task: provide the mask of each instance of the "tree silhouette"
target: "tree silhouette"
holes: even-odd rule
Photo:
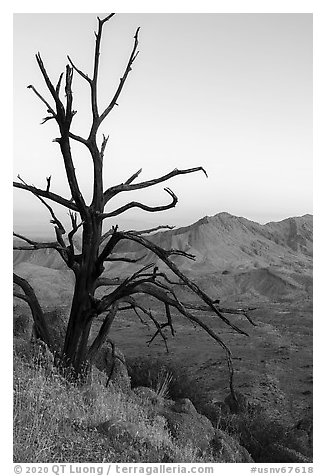
[[[72,198],[66,198],[51,191],[51,177],[47,177],[45,189],[28,184],[19,176],[13,187],[30,192],[41,201],[51,215],[51,222],[54,226],[55,238],[54,242],[37,242],[14,232],[15,237],[25,241],[27,245],[15,245],[15,249],[37,250],[44,248],[52,248],[58,252],[66,264],[74,272],[74,290],[61,361],[66,366],[71,366],[78,376],[93,362],[100,348],[108,337],[112,323],[118,313],[132,308],[136,313],[142,312],[156,326],[152,340],[158,335],[167,340],[163,329],[167,328],[174,334],[173,321],[171,309],[175,309],[189,320],[204,329],[224,350],[229,368],[230,387],[233,394],[233,368],[230,350],[220,337],[192,311],[197,306],[181,302],[174,291],[176,285],[182,283],[197,295],[202,303],[196,309],[209,310],[227,325],[239,333],[248,335],[228,320],[225,314],[243,314],[250,320],[246,309],[223,309],[191,280],[183,274],[173,261],[173,256],[179,255],[192,260],[196,257],[178,249],[163,249],[152,242],[149,236],[152,232],[173,227],[162,225],[148,230],[134,231],[120,231],[116,225],[103,234],[103,224],[106,219],[115,217],[132,208],[137,208],[150,212],[168,210],[177,204],[178,198],[169,187],[164,189],[170,198],[169,203],[159,206],[149,206],[141,202],[131,201],[116,209],[108,208],[112,198],[121,193],[143,189],[162,183],[175,176],[199,172],[207,173],[201,166],[183,170],[175,169],[163,176],[137,183],[141,170],[132,174],[125,182],[105,188],[103,182],[103,163],[108,136],[103,135],[99,146],[97,135],[100,126],[116,105],[138,53],[139,27],[136,31],[131,52],[127,64],[114,95],[104,110],[100,111],[98,105],[98,83],[101,41],[103,28],[113,17],[113,13],[102,19],[98,18],[98,28],[96,34],[93,70],[91,77],[77,67],[69,56],[65,72],[61,74],[56,85],[50,79],[40,54],[36,54],[36,60],[50,96],[49,101],[32,85],[28,86],[44,104],[48,115],[43,119],[42,124],[52,119],[57,123],[60,135],[55,140],[59,145]],[[116,250],[117,245],[126,241],[134,242],[164,263],[177,278],[176,283],[154,263],[146,265],[126,278],[103,277],[106,262],[119,261],[133,263],[143,260],[143,254],[135,259],[122,250],[119,254]],[[89,84],[92,119],[88,137],[77,135],[70,130],[74,116],[72,84],[74,73],[79,75]],[[92,159],[93,169],[92,199],[90,203],[86,203],[76,176],[70,141],[76,141],[84,145]],[[37,336],[50,345],[49,332],[41,309],[32,288],[23,278],[14,274],[14,281],[25,293],[14,293],[28,303],[32,311]],[[139,302],[139,295],[148,295],[162,303],[164,322],[158,322],[149,309]],[[51,206],[51,201],[68,209],[71,226],[68,234]],[[96,338],[90,343],[90,332],[94,319],[102,317],[102,324]],[[77,230],[81,230],[81,251],[76,250],[74,238]],[[99,298],[95,293],[102,285],[111,290]]]

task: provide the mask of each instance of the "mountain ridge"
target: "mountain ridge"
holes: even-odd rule
[[[310,297],[312,293],[313,216],[309,214],[297,217],[290,217],[277,222],[269,222],[263,225],[245,218],[232,215],[226,212],[221,212],[211,217],[206,216],[187,226],[158,232],[147,236],[148,239],[165,249],[178,249],[195,256],[197,260],[190,260],[182,256],[171,256],[172,260],[178,265],[180,269],[201,284],[206,290],[237,294],[253,293],[271,298],[275,298],[297,293]],[[27,262],[36,265],[61,270],[65,270],[65,265],[58,253],[54,250],[22,251],[14,251],[14,267],[19,268],[22,263]],[[107,264],[105,274],[124,275],[139,269],[146,264],[159,262],[158,258],[149,250],[145,257],[137,264],[114,262]],[[131,258],[139,257],[142,246],[130,241],[125,241],[117,246],[116,255],[126,254]],[[163,270],[169,272],[165,265],[160,264]]]

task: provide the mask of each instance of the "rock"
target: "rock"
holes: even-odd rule
[[[241,393],[237,391],[235,391],[235,395],[237,400],[235,400],[231,394],[231,393],[224,399],[224,403],[230,408],[231,413],[239,413],[247,411],[249,403],[248,402],[247,398]]]
[[[178,444],[184,446],[190,443],[194,446],[202,450],[207,449],[214,435],[214,429],[212,424],[208,418],[201,414],[197,413],[196,409],[190,400],[186,398],[181,399],[175,402],[170,400],[165,399],[157,395],[155,391],[147,387],[137,387],[132,390],[138,399],[139,397],[142,403],[147,403],[151,405],[151,413],[153,417],[161,416],[166,420],[167,426],[172,436],[177,440]]]
[[[165,417],[167,424],[172,436],[178,441],[178,443],[184,446],[190,443],[194,446],[202,450],[206,450],[214,436],[214,429],[209,419],[203,415],[196,413],[197,414],[189,413],[178,413],[166,409],[160,414]]]
[[[107,346],[103,346],[96,357],[94,363],[95,367],[100,371],[105,373],[110,382],[114,385],[120,388],[123,392],[127,392],[131,390],[130,379],[127,369],[124,355],[119,349],[115,348],[113,354],[111,345]]]
[[[145,432],[141,430],[137,424],[121,420],[118,418],[112,418],[109,420],[101,423],[92,429],[100,433],[108,439],[107,446],[111,449],[116,449],[120,456],[123,451],[125,457],[127,456],[127,461],[135,462],[140,461],[147,463],[167,463],[172,462],[170,458],[171,451],[170,446],[170,442],[161,441],[159,443]]]
[[[270,444],[263,449],[258,462],[265,463],[309,463],[313,461],[309,458],[308,458],[301,453],[287,447],[283,445],[277,444]]]
[[[254,461],[248,451],[242,446],[233,438],[222,430],[219,429],[215,430],[215,434],[211,444],[214,452],[217,457],[223,460],[222,462],[231,463],[250,463]]]
[[[139,432],[138,428],[135,424],[114,418],[111,419],[100,424],[96,426],[96,430],[109,437],[115,439],[123,437],[124,441],[132,442],[134,440],[139,436]]]
[[[191,401],[187,398],[183,398],[178,400],[169,408],[173,411],[177,413],[196,414],[197,414],[197,411],[195,407]]]

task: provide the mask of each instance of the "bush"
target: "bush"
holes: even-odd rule
[[[179,367],[177,363],[170,363],[166,362],[161,359],[153,360],[149,358],[141,358],[131,360],[127,360],[127,367],[131,382],[132,388],[140,386],[149,387],[165,398],[176,400],[183,398],[189,398],[195,406],[197,410],[206,403],[206,393],[201,385],[184,370]],[[162,393],[164,388],[164,396]]]

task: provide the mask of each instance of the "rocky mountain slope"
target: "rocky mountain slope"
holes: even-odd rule
[[[276,299],[302,294],[306,297],[311,297],[312,291],[313,219],[312,215],[288,218],[279,222],[271,222],[264,225],[224,212],[211,217],[205,217],[189,226],[157,233],[150,236],[151,240],[165,249],[176,248],[196,256],[196,260],[191,260],[175,255],[174,260],[182,270],[194,278],[208,292],[222,296],[251,294],[257,297]],[[20,268],[25,263],[64,271],[65,266],[57,252],[53,250],[38,250],[36,251],[14,251],[14,266]],[[156,257],[149,251],[138,265],[115,262],[107,266],[107,274],[122,275],[128,273],[147,263],[156,262]],[[123,242],[115,253],[135,257],[145,253],[133,242]]]
[[[286,264],[308,267],[311,266],[313,229],[312,219],[311,215],[289,218],[279,222],[272,222],[264,225],[223,212],[211,217],[205,217],[190,226],[158,233],[151,237],[152,241],[166,249],[174,248],[179,249],[196,256],[196,262],[178,258],[180,266],[200,273],[219,270],[243,269]],[[132,244],[128,251],[135,252],[136,247]],[[123,250],[129,249],[125,244]]]

